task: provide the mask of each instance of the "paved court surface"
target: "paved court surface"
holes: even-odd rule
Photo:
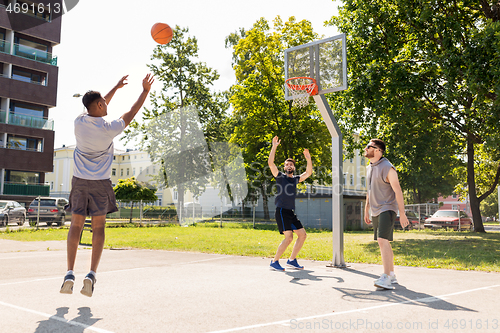
[[[105,250],[102,257],[94,297],[88,298],[78,293],[90,262],[90,249],[80,248],[77,258],[75,292],[71,295],[58,294],[66,266],[65,242],[21,242],[0,240],[0,332],[23,332],[212,332],[500,332],[500,274],[403,267],[397,267],[396,273],[401,284],[392,291],[377,291],[372,282],[382,272],[379,265],[350,264],[347,269],[328,268],[326,262],[299,261],[307,267],[302,271],[275,272],[268,269],[269,259],[180,252],[140,250]]]

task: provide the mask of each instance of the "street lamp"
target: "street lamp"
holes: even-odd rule
[[[73,93],[73,97],[77,98],[85,96],[79,93],[75,93],[74,95]],[[83,106],[83,113],[85,113],[85,106]]]

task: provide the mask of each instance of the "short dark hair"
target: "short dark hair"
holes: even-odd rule
[[[385,152],[386,148],[386,144],[382,140],[378,139],[371,139],[370,141],[374,143],[374,145],[378,148],[383,152]]]
[[[285,160],[284,164],[287,162],[292,162],[294,165],[295,167],[296,163],[295,160],[291,159],[293,158],[289,158]]]
[[[85,107],[88,109],[93,102],[102,97],[100,93],[101,92],[95,91],[90,90],[86,92],[82,99],[82,101]]]

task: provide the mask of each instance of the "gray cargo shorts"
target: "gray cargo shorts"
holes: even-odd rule
[[[111,181],[110,179],[98,180],[89,180],[73,177],[72,180],[72,187],[69,199],[69,204],[65,206],[65,210],[77,214],[87,216],[101,216],[118,211],[115,194],[113,190]]]

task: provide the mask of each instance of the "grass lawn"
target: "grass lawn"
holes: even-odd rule
[[[135,248],[180,251],[187,251],[247,256],[272,257],[283,238],[272,225],[258,225],[254,230],[251,224],[225,223],[221,229],[218,223],[204,223],[188,227],[174,225],[143,227],[124,225],[120,227],[109,225],[106,231],[106,248]],[[423,230],[425,231],[395,231],[392,244],[395,256],[395,265],[412,266],[461,270],[500,271],[500,233],[488,233],[484,234],[465,232],[441,231]],[[344,233],[344,258],[346,262],[381,264],[380,254],[377,243],[373,239],[373,233],[369,231]],[[323,261],[330,261],[332,257],[332,231],[308,230],[308,238],[298,258]],[[25,241],[66,240],[68,228],[29,230],[0,233],[0,238]],[[86,232],[84,242],[90,242],[90,233]],[[291,245],[284,256],[289,256],[291,249]]]

